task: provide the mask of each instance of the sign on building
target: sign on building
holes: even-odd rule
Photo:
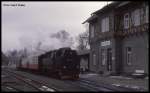
[[[110,45],[110,41],[103,41],[102,43],[101,41],[101,46],[105,46]]]

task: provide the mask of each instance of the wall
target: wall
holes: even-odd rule
[[[124,38],[123,43],[122,47],[123,46],[122,50],[123,52],[123,61],[122,59],[123,63],[123,72],[129,72],[127,73],[132,72],[133,72],[137,69],[140,70],[144,70],[147,74],[148,72],[148,34],[146,31],[145,33],[137,35],[131,36]],[[126,60],[126,53],[125,48],[129,46],[132,47],[132,61],[131,66],[127,65]]]
[[[115,54],[115,39],[111,38],[105,40],[103,40],[96,43],[91,46],[90,59],[90,70],[95,72],[104,71],[102,72],[107,72],[107,61],[104,66],[103,64],[102,66],[101,57],[101,49],[106,49],[111,48],[112,50],[112,72],[115,72],[116,70],[116,65],[115,67],[116,64],[115,57],[116,59]],[[105,46],[101,46],[101,42],[106,41],[108,41],[109,39],[111,43],[110,44],[110,45]],[[94,52],[96,55],[96,65],[93,65],[93,57],[92,56]]]

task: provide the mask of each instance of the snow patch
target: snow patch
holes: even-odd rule
[[[123,79],[134,79],[132,78],[120,76],[110,76],[110,78]]]

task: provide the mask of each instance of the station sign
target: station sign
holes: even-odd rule
[[[109,41],[105,41],[101,42],[101,46],[105,46],[110,45],[110,39]]]

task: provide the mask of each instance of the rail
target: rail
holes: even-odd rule
[[[12,71],[6,70],[5,69],[6,72],[13,76],[17,79],[22,81],[30,86],[31,86],[39,91],[45,91],[54,92],[57,90],[54,88],[49,88],[48,85],[42,82],[31,79],[30,79],[26,77],[16,73]]]
[[[106,91],[113,91],[111,92],[116,91],[120,92],[125,91],[134,91],[134,92],[138,91],[138,90],[130,88],[128,88],[120,86],[114,86],[107,84],[103,82],[102,82],[99,84],[95,84],[93,81],[80,78],[82,79],[79,80],[80,82],[84,82],[90,85],[91,85],[101,88],[101,90]]]

